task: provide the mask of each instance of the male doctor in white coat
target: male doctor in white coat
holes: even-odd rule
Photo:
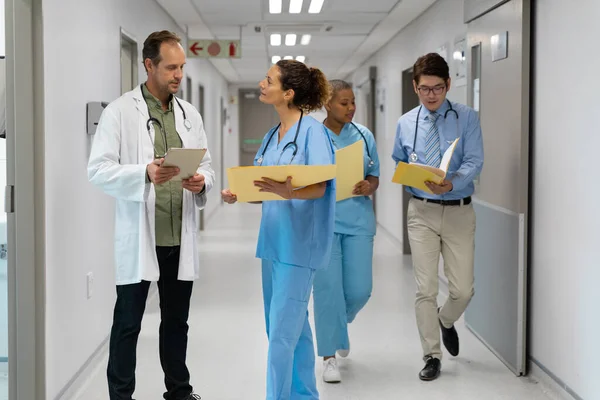
[[[135,389],[136,347],[150,282],[157,281],[160,299],[161,317],[159,336],[160,361],[165,375],[165,400],[184,400],[201,399],[193,391],[186,362],[188,319],[193,280],[199,276],[199,258],[196,238],[198,211],[206,205],[206,195],[213,185],[214,179],[210,155],[207,151],[196,175],[188,179],[177,179],[178,169],[162,167],[164,155],[169,148],[207,148],[207,141],[201,116],[191,104],[173,97],[180,87],[186,56],[177,34],[166,31],[152,33],[144,42],[143,57],[148,79],[146,83],[127,93],[107,106],[100,119],[92,147],[88,168],[89,180],[116,199],[115,244],[117,297],[111,334],[107,373],[110,400],[131,400]]]

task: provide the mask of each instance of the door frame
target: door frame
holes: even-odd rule
[[[198,99],[199,101],[197,110],[200,114],[203,120],[204,127],[206,130],[205,107],[205,93],[203,84],[198,84]],[[205,213],[204,208],[200,210],[199,217],[199,230],[204,232],[205,228]],[[190,92],[192,86],[190,84]]]
[[[44,113],[42,0],[5,0],[6,41],[7,135],[7,213],[9,355],[9,400],[46,398],[45,377],[45,267],[44,258],[45,250],[44,201]]]

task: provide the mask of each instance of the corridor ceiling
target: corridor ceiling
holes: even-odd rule
[[[241,59],[209,59],[231,84],[256,83],[262,79],[273,61],[273,56],[292,57],[304,56],[306,64],[321,68],[329,79],[343,78],[360,66],[407,25],[433,4],[436,0],[324,0],[319,13],[308,13],[312,0],[280,0],[282,13],[270,14],[270,2],[279,0],[157,0],[187,34],[189,39],[204,39],[241,40]],[[296,34],[296,43],[292,46],[286,46],[286,34]],[[281,45],[275,46],[271,44],[271,34],[281,34]],[[300,13],[290,13],[290,2],[294,2]],[[304,35],[310,35],[310,41],[307,45],[299,43]]]

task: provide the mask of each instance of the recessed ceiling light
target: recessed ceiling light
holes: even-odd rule
[[[290,14],[296,14],[301,13],[302,9],[303,0],[290,0],[290,5],[289,10]]]
[[[273,46],[280,46],[282,38],[281,39],[281,34],[271,34],[270,39],[270,44]]]
[[[295,46],[296,42],[297,35],[295,34],[287,34],[285,40],[286,47],[287,46]]]
[[[304,45],[308,45],[310,43],[311,39],[311,35],[309,34],[303,34],[301,38],[301,44]]]
[[[296,59],[298,61],[304,63],[306,58],[304,57],[306,56],[297,56]]]
[[[284,60],[293,60],[293,57],[291,56],[286,56],[285,55]]]
[[[309,8],[308,12],[312,14],[317,14],[321,12],[323,6],[324,0],[312,0],[310,5]]]
[[[275,64],[281,60],[281,57],[279,56],[273,56],[272,59],[272,63]]]
[[[269,12],[272,14],[280,14],[282,11],[282,0],[269,0]]]

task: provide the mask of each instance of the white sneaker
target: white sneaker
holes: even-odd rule
[[[341,382],[341,376],[337,362],[336,358],[330,358],[324,361],[323,381],[329,383],[337,383]]]

